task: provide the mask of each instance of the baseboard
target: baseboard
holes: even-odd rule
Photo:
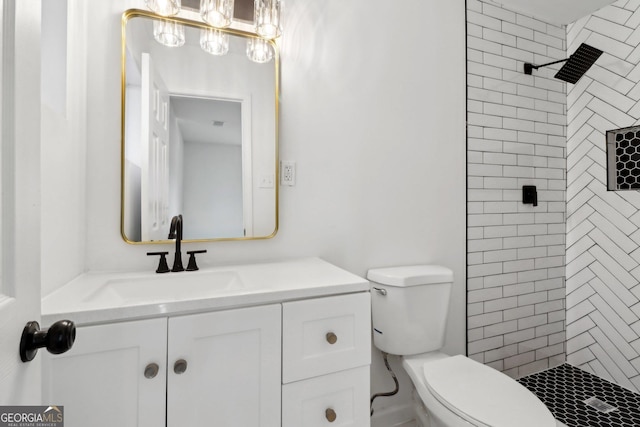
[[[371,419],[371,427],[393,427],[401,425],[415,419],[414,410],[412,404],[410,403],[403,405],[398,405],[381,409],[376,409]]]

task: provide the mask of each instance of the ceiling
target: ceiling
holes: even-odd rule
[[[605,6],[612,4],[616,0],[495,0],[496,2],[513,11],[533,16],[545,22],[556,24],[569,24]]]

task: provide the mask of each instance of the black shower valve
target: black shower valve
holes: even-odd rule
[[[536,186],[532,185],[524,185],[522,188],[523,192],[522,195],[523,203],[526,204],[533,204],[531,205],[536,206],[538,205],[538,201],[537,192]]]

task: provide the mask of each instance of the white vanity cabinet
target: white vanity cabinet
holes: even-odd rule
[[[271,305],[165,318],[116,323],[78,328],[75,346],[69,352],[58,356],[44,355],[43,401],[65,406],[65,426],[70,427],[129,427],[234,426],[279,427],[281,407],[281,305]]]
[[[370,381],[369,367],[371,358],[370,337],[370,293],[360,293],[283,303],[283,356],[282,427],[314,427],[338,425],[342,427],[368,427],[370,423],[369,403]]]
[[[122,273],[86,272],[42,300],[42,324],[50,324],[60,319],[69,319],[79,324],[75,345],[68,353],[55,356],[40,351],[38,357],[44,359],[43,380],[43,404],[65,405],[65,427],[317,427],[369,427],[369,372],[371,353],[370,283],[317,257],[252,264],[214,267],[193,272],[158,276],[151,272]]]

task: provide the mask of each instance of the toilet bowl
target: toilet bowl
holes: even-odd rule
[[[415,388],[427,411],[431,427],[460,427],[464,426],[493,427],[557,427],[556,421],[546,406],[533,394],[523,386],[509,377],[492,368],[461,355],[451,356],[438,352],[404,357],[402,365],[414,384]]]
[[[429,427],[553,427],[560,426],[546,406],[530,391],[508,376],[492,368],[461,355],[449,356],[439,351],[443,346],[453,273],[444,267],[427,265],[370,269],[367,276],[371,283],[372,301],[372,319],[374,343],[383,352],[402,356],[402,365],[411,379],[428,415]]]

